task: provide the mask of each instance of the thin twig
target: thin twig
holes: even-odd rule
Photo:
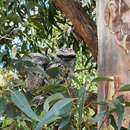
[[[6,35],[2,36],[0,34],[0,40],[5,39],[9,40],[13,40],[14,39],[4,36]]]
[[[76,73],[88,70],[88,68],[82,68],[84,69],[79,69],[75,70]]]
[[[0,42],[2,39],[13,40],[13,39],[8,37],[14,30],[15,32],[14,28],[15,29],[14,25],[12,28],[10,28],[6,34],[2,36],[1,34],[0,37]]]

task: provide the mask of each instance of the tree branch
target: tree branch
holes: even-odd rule
[[[90,49],[95,60],[97,59],[98,48],[97,33],[96,26],[93,21],[92,21],[88,15],[83,12],[79,4],[73,0],[53,0],[54,3],[56,7],[68,17],[72,23],[76,31],[82,38],[87,45]]]

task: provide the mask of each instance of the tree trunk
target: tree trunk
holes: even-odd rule
[[[116,92],[118,94],[115,96],[123,95],[126,101],[130,101],[130,93],[126,92],[119,92],[119,90],[122,86],[126,84],[130,84],[130,0],[97,0],[97,13],[98,43],[98,59],[99,71],[99,75],[112,77],[115,81],[113,83],[109,83],[106,81],[102,83],[98,93],[98,99],[99,101],[103,101],[114,100],[115,97],[113,97]],[[126,108],[125,113],[125,117],[124,121],[122,125],[127,128],[130,121],[129,115],[130,113],[130,109]],[[109,124],[108,122],[103,126],[105,127]]]

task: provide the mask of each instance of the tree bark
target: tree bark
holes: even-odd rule
[[[130,28],[128,25],[130,24],[129,20],[130,16],[130,1],[128,0],[107,0],[101,1],[103,0],[97,0],[97,17],[98,37],[98,63],[99,75],[104,76],[112,77],[114,81],[112,82],[104,81],[106,82],[101,83],[101,87],[99,88],[98,95],[98,100],[101,101],[113,101],[117,96],[122,95],[126,101],[130,101],[130,93],[126,92],[120,92],[119,90],[122,86],[126,84],[130,84],[130,47],[129,49],[130,43]],[[130,108],[125,108],[125,114],[124,121],[122,124],[118,124],[118,126],[121,125],[127,128],[129,124],[130,120],[129,116],[130,112]],[[108,121],[104,126],[104,127],[108,127],[107,126]],[[114,96],[115,92],[117,94]]]
[[[87,45],[90,49],[95,60],[96,59],[97,59],[98,48],[97,35],[97,31],[96,26],[92,20],[91,20],[89,16],[83,12],[79,4],[73,0],[53,0],[53,1],[57,8],[61,11],[69,18],[73,25],[76,31],[82,38]]]

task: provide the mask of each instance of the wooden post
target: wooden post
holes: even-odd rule
[[[97,0],[97,20],[98,40],[98,55],[99,75],[102,76],[106,76],[113,77],[114,81],[112,86],[110,84],[106,82],[102,83],[100,89],[99,87],[98,96],[98,100],[100,101],[105,100],[109,100],[108,97],[112,99],[111,94],[121,87],[126,84],[130,84],[130,0]],[[125,116],[124,123],[122,124],[124,127],[128,127],[128,123],[130,122],[130,109],[126,108],[125,112]],[[130,101],[130,93],[128,92],[124,92],[122,93],[118,93],[118,95],[123,95],[125,99],[125,100]]]

